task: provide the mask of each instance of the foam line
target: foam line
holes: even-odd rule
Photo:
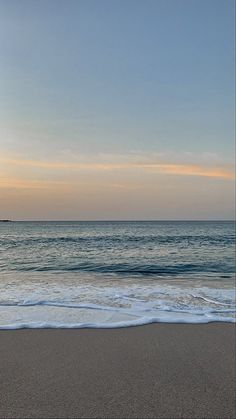
[[[109,323],[67,323],[47,322],[43,322],[15,323],[7,325],[1,325],[0,330],[30,329],[44,329],[48,328],[67,329],[93,328],[104,329],[124,328],[128,327],[139,326],[155,323],[196,324],[204,324],[214,322],[226,322],[235,323],[235,320],[231,318],[218,317],[206,318],[202,317],[201,321],[197,320],[180,318],[182,319],[174,319],[160,317],[146,318],[145,317],[137,320],[132,320],[119,322]]]

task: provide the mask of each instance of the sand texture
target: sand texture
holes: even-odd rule
[[[157,324],[123,329],[37,330],[0,331],[0,356],[1,385],[0,418],[180,418],[235,418],[235,324],[212,323],[203,325],[177,324]]]

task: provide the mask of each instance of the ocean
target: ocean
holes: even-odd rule
[[[206,323],[214,321],[235,322],[235,227],[233,222],[172,221],[114,222],[20,222],[0,223],[0,329],[37,328],[71,328],[94,327],[100,328],[123,327],[159,322],[184,323]]]

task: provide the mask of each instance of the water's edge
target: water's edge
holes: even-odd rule
[[[84,223],[35,222],[33,223],[8,223],[0,225],[0,329],[37,328],[110,328],[128,327],[153,323],[186,323],[235,322],[235,239],[234,222],[120,222]]]

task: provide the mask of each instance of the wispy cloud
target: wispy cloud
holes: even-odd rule
[[[5,189],[34,189],[32,190],[39,189],[53,189],[58,186],[62,186],[63,185],[68,186],[68,182],[58,181],[49,181],[35,180],[21,179],[8,177],[0,177],[0,189],[4,188]]]
[[[0,160],[9,169],[12,167],[34,168],[58,172],[63,170],[70,171],[87,171],[91,172],[112,171],[129,171],[140,170],[149,173],[166,175],[187,176],[198,176],[227,179],[230,180],[235,179],[235,174],[232,165],[220,164],[214,164],[203,162],[202,164],[186,163],[180,163],[161,161],[155,161],[152,156],[135,155],[134,157],[128,155],[129,159],[127,159],[127,155],[123,157],[119,155],[117,159],[119,161],[115,161],[115,156],[103,156],[103,161],[101,160],[101,156],[96,160],[93,156],[92,161],[88,161],[84,158],[79,161],[72,161],[70,162],[60,161],[35,160],[20,158],[1,157]]]

